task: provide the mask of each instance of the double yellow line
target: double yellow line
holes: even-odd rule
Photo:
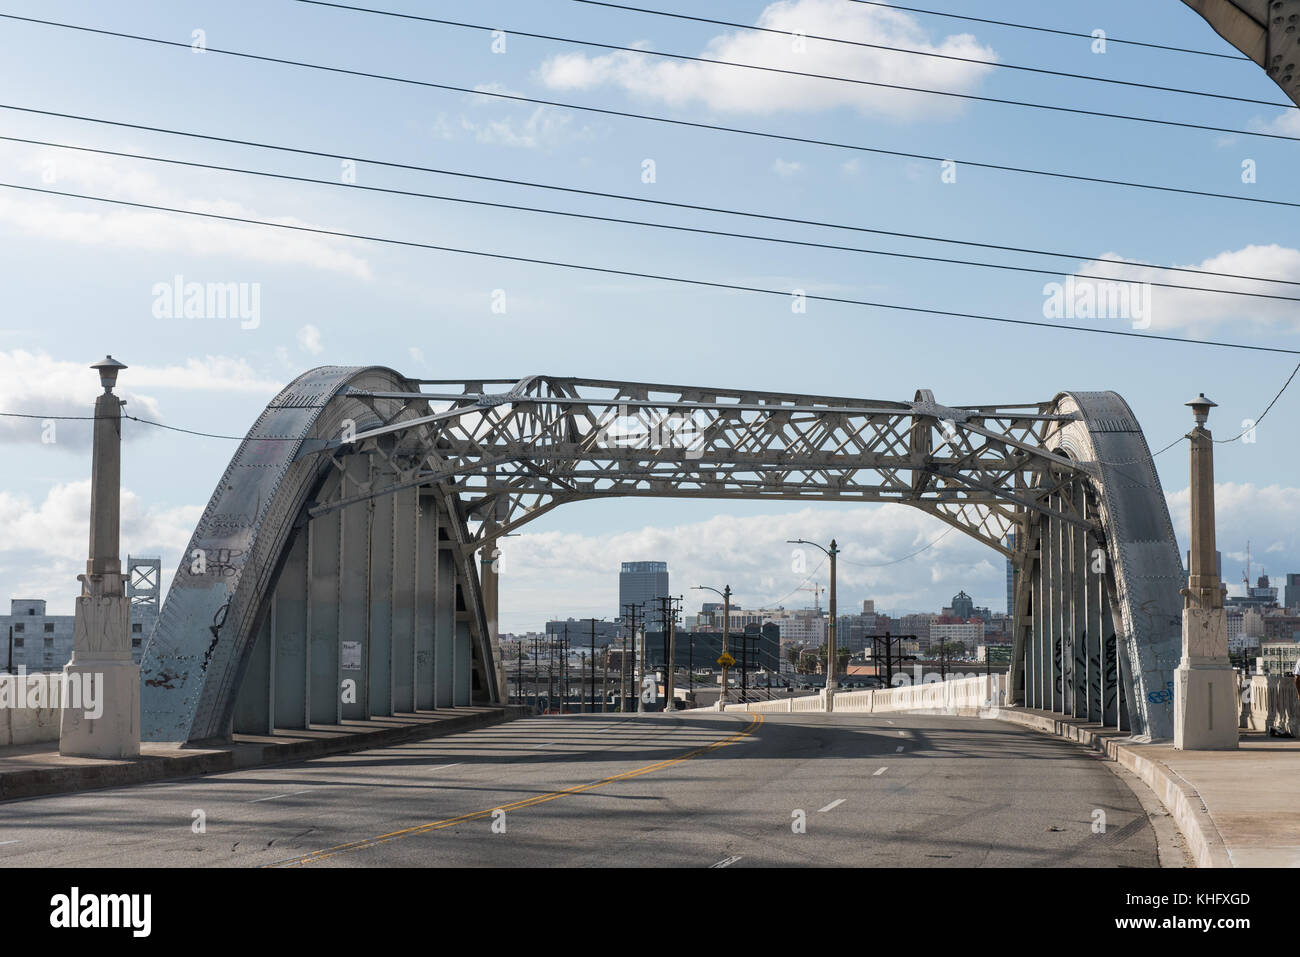
[[[709,752],[735,743],[752,734],[765,719],[762,713],[752,713],[750,722],[739,732],[676,757],[592,782],[534,796],[511,804],[501,805],[447,819],[428,823],[353,842],[338,845],[317,851],[300,858],[276,862],[267,867],[291,867],[311,864],[348,851],[362,849],[420,834],[490,817],[497,811],[511,811],[535,806],[566,796],[588,792],[616,782],[625,781],[679,764]]]

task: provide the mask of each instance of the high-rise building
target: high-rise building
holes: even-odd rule
[[[1284,603],[1286,608],[1292,609],[1300,606],[1300,574],[1291,573],[1286,575],[1284,590]]]
[[[619,580],[619,608],[616,617],[622,617],[628,604],[645,605],[640,611],[639,620],[646,622],[648,626],[656,622],[659,611],[658,598],[670,596],[669,575],[667,562],[641,561],[639,562],[622,562]]]
[[[952,605],[953,615],[964,620],[970,619],[973,615],[974,606],[971,597],[962,590],[952,599]]]

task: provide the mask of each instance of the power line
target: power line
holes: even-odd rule
[[[1213,442],[1217,444],[1229,444],[1237,441],[1250,432],[1261,422],[1289,387],[1300,371],[1300,364],[1298,364],[1265,409],[1254,421],[1254,425],[1245,429],[1232,438],[1224,439],[1214,439]],[[1151,455],[1153,459],[1190,438],[1190,434],[1184,434]],[[1114,465],[1119,463],[1101,463],[1103,464]]]
[[[684,285],[777,296],[790,300],[792,291],[629,270],[506,254],[349,232],[271,222],[252,218],[213,213],[0,182],[0,187],[35,193],[223,221],[254,225],[297,232],[458,254],[475,257],[633,278],[647,279]],[[1216,340],[1199,340],[1187,338],[987,315],[804,293],[803,300],[867,307],[923,315],[973,320],[1062,331],[1072,331],[1127,338],[1178,343],[1277,354],[1300,355],[1300,350]]]
[[[1215,443],[1226,444],[1237,441],[1250,432],[1261,422],[1285,392],[1300,371],[1300,364],[1298,364],[1281,388],[1261,414],[1254,420],[1254,424],[1237,435],[1230,439],[1215,439]]]
[[[483,90],[389,75],[210,47],[206,47],[205,52],[252,60],[428,88],[640,120],[758,137],[936,162],[959,162],[971,167],[1176,193],[1300,208],[1298,203],[1123,181],[1073,174],[934,156],[747,129],[549,100],[498,91]],[[190,45],[180,42],[0,13],[0,18],[45,25],[190,50]],[[1152,119],[1145,122],[1242,135],[1263,135],[1272,138],[1295,140],[1300,138]],[[1052,108],[1080,114],[1090,112],[1061,107]],[[1119,116],[1115,114],[1096,113],[1100,116]]]
[[[1091,40],[1095,38],[1092,34],[1069,31],[1059,29],[970,16],[904,6],[872,0],[851,0],[861,4],[902,11],[1024,30]],[[1106,42],[1181,53],[1238,61],[1255,62],[1248,57],[1238,54],[1229,54],[1107,36]]]
[[[509,35],[689,62],[694,62],[902,91],[952,97],[1039,109],[1059,109],[1052,105],[911,86],[719,59],[504,28],[320,0],[295,0],[300,3],[353,12],[397,18],[443,26],[489,32],[498,29]],[[874,44],[821,37],[807,36],[806,38],[848,43],[858,46],[941,58],[993,67],[1001,66],[1083,80],[1091,80],[1133,87],[1296,110],[1295,104],[1215,93],[1028,67],[994,63],[989,61]],[[790,36],[787,32],[718,21],[704,20],[710,22]],[[1118,118],[1146,121],[1142,118],[1116,114],[1104,114]],[[662,16],[682,16],[661,11],[640,10]],[[1090,112],[1061,107],[1071,112]],[[695,21],[703,18],[683,17]],[[577,0],[586,3],[594,0]]]
[[[993,61],[923,50],[822,35],[801,33],[801,38],[857,47],[902,53],[924,57],[1100,83],[1293,109],[1298,107],[1290,102],[1270,101],[1203,91],[1037,67]],[[615,3],[604,0],[571,0],[587,5],[681,20],[709,24],[791,38],[794,34],[789,31],[749,24]],[[355,10],[364,9],[322,0],[297,0],[304,3]],[[384,13],[388,11],[365,11]]]
[[[819,249],[839,251],[894,258],[1058,277],[1062,271],[852,246],[632,219],[430,193],[418,191],[365,185],[209,163],[0,135],[0,141],[56,148],[186,167],[326,186],[336,188],[518,211],[616,224]],[[1268,293],[1220,289],[1112,276],[1082,276],[1085,281],[1142,285],[1231,296],[1300,302],[1300,297]]]
[[[29,413],[0,412],[0,417],[65,421],[94,421],[100,419],[128,420],[156,428],[202,437],[239,441],[297,442],[301,439],[290,437],[263,437],[230,435],[210,433],[186,429],[136,417],[124,413],[120,416],[85,416],[45,415]]]
[[[845,224],[650,198],[628,194],[594,190],[390,161],[347,154],[301,148],[175,129],[0,103],[0,109],[201,140],[308,156],[349,161],[391,169],[429,173],[479,181],[522,186],[531,188],[659,206],[751,218],[775,222],[803,225],[1001,251],[1086,261],[1097,261],[1096,256],[949,238],[931,235]],[[1183,267],[1141,264],[1143,268],[1182,273],[1299,286],[1298,281]],[[1300,205],[1278,201],[1282,205]]]
[[[841,557],[838,560],[844,563],[860,567],[872,568],[887,567],[901,563],[922,553],[933,547],[953,532],[957,530],[956,526],[951,526],[936,538],[921,548],[909,554],[897,559],[881,563],[871,563],[855,562]]]

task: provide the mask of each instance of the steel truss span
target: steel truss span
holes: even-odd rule
[[[1013,689],[1019,703],[1101,721],[1160,739],[1173,735],[1169,684],[1179,654],[1182,572],[1173,531],[1148,446],[1127,404],[1115,393],[1062,393],[1050,401],[1012,405],[941,405],[925,389],[903,402],[539,376],[513,380],[412,380],[384,367],[323,367],[300,376],[269,404],[235,454],[198,524],[144,653],[143,728],[147,740],[193,741],[502,699],[505,684],[496,636],[496,540],[565,502],[631,496],[891,502],[922,509],[1011,559],[1017,571]]]

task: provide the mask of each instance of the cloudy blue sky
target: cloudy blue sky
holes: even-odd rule
[[[980,64],[810,41],[802,54],[786,38],[557,0],[366,4],[504,29],[504,53],[488,31],[409,22],[294,2],[100,3],[8,0],[2,12],[169,39],[180,49],[0,19],[0,103],[356,156],[356,183],[789,237],[1091,273],[1103,257],[1125,275],[1151,279],[1150,263],[1300,280],[1300,231],[1289,208],[982,170],[963,160],[1051,170],[1252,197],[1292,200],[1297,142],[1143,124],[653,58],[513,35],[523,31],[1248,131],[1300,134],[1294,110],[991,68],[994,61],[1277,101],[1283,96],[1253,64],[1119,45],[1094,54],[1089,41],[907,13],[844,0],[720,1],[652,6],[788,31],[948,53]],[[814,302],[798,316],[785,300],[233,225],[0,188],[0,246],[6,307],[0,317],[0,411],[60,415],[87,410],[97,388],[87,365],[109,351],[132,367],[121,379],[132,412],[202,432],[243,433],[279,386],[316,364],[386,364],[415,377],[569,375],[906,399],[922,386],[948,405],[1045,400],[1063,389],[1116,389],[1128,399],[1156,449],[1187,430],[1186,399],[1203,389],[1221,405],[1211,423],[1231,435],[1265,406],[1295,365],[1291,356],[982,323]],[[0,142],[1,182],[519,255],[963,312],[1042,320],[1047,277],[710,237],[415,199]],[[935,540],[946,527],[908,509],[687,501],[603,501],[556,510],[508,542],[502,630],[529,630],[552,614],[614,615],[619,560],[668,560],[675,587],[730,581],[742,605],[807,603],[784,539],[837,537],[848,550],[840,577],[842,602],[871,597],[889,611],[936,608],[961,588],[996,610],[1005,604],[1001,559],[955,534],[908,561],[885,565]],[[72,422],[44,443],[38,422],[0,419],[0,596],[47,597],[54,611],[69,613],[86,542],[88,446]],[[1274,575],[1300,568],[1294,417],[1300,393],[1287,393],[1251,442],[1219,447],[1220,537],[1228,579],[1238,578],[1246,543]],[[162,555],[167,578],[235,443],[128,428],[124,548]],[[1043,4],[1026,0],[926,0],[932,9],[1235,53],[1177,0]],[[0,134],[342,181],[342,163],[0,109]],[[1295,303],[1153,289],[1150,333],[1300,349]],[[197,30],[208,46],[495,91],[956,159],[956,182],[944,182],[938,163],[650,123],[191,51]],[[367,158],[764,213],[1073,253],[1077,260],[1046,259],[593,199],[374,166]],[[261,320],[158,318],[152,289],[175,278],[259,284]],[[1186,457],[1180,448],[1158,459],[1177,528],[1185,529]],[[506,291],[506,314],[491,311],[493,290]],[[1084,323],[1128,330],[1126,319]]]

